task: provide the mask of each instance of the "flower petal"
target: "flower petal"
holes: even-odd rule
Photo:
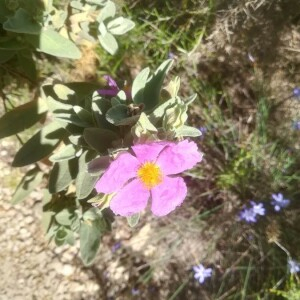
[[[118,191],[128,180],[135,177],[139,163],[137,159],[132,155],[126,152],[123,152],[111,163],[109,167],[102,176],[97,183],[95,187],[98,193],[110,193]]]
[[[154,215],[159,216],[163,216],[168,214],[181,204],[185,198],[187,194],[187,188],[184,180],[180,177],[173,178],[166,176],[161,184],[158,185],[151,190],[152,198],[152,205],[151,209]]]
[[[160,142],[154,142],[156,143],[143,144],[139,144],[132,147],[133,150],[136,156],[140,163],[142,163],[148,161],[156,161],[157,158],[159,154],[163,149],[165,147],[170,144],[171,145],[174,143]]]
[[[196,143],[184,140],[176,144],[170,144],[161,151],[157,160],[157,163],[161,168],[164,175],[177,174],[182,172],[193,167],[202,160],[203,155],[200,151],[199,153]]]
[[[150,194],[149,190],[145,189],[141,182],[137,179],[134,180],[125,185],[110,202],[110,207],[112,211],[116,214],[123,216],[129,216],[133,214],[137,213],[145,209],[149,198]]]

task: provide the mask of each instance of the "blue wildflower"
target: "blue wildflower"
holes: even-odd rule
[[[288,261],[288,265],[290,273],[293,274],[298,273],[300,270],[300,264],[294,260],[290,259]]]
[[[205,281],[205,279],[212,276],[212,268],[206,268],[201,264],[197,265],[199,266],[193,266],[193,269],[195,273],[194,276],[195,279],[199,281],[200,285],[201,284]]]
[[[239,219],[242,220],[243,220],[249,223],[255,223],[257,221],[256,218],[256,214],[253,209],[254,208],[245,208],[240,212]]]
[[[138,295],[139,295],[140,291],[136,288],[132,288],[131,293],[133,296]]]
[[[293,96],[299,98],[300,98],[300,88],[299,87],[295,87],[293,90]]]
[[[300,121],[294,121],[292,125],[293,129],[296,130],[300,130]]]
[[[121,248],[121,242],[116,242],[112,247],[112,252],[116,252],[117,250]]]
[[[287,207],[290,203],[290,200],[288,199],[284,199],[284,198],[283,194],[279,193],[277,194],[272,194],[272,197],[273,199],[271,203],[274,207],[275,212],[276,211],[280,211],[282,207],[283,208]]]
[[[263,207],[263,203],[255,203],[254,201],[250,201],[251,205],[252,205],[252,209],[256,216],[257,215],[261,215],[261,216],[265,215],[265,208]]]

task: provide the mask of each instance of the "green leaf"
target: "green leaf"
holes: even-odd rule
[[[198,129],[197,128],[185,125],[183,125],[183,126],[175,130],[176,134],[176,137],[197,137],[202,135],[201,131]]]
[[[140,213],[137,213],[133,215],[127,217],[127,221],[130,227],[134,227],[138,224],[140,217]]]
[[[3,25],[3,27],[5,30],[17,33],[23,33],[33,35],[39,35],[41,31],[42,27],[38,24],[28,12],[22,8],[20,8],[16,11],[14,16],[9,18]]]
[[[79,234],[80,236],[80,250],[81,256],[83,263],[87,266],[92,264],[98,252],[100,244],[102,233],[106,231],[107,227],[106,223],[103,217],[99,215],[93,215],[93,218],[89,218],[85,217],[85,215],[90,211],[87,211],[84,216],[84,220],[81,222]]]
[[[51,154],[63,137],[65,136],[66,132],[58,123],[52,122],[44,127],[27,141],[17,153],[12,164],[15,167],[20,167],[34,163],[46,157]]]
[[[36,68],[35,63],[32,57],[32,53],[28,50],[26,51],[19,51],[17,56],[18,58],[18,63],[26,77],[30,79],[32,81],[36,81],[37,77],[37,72]]]
[[[19,50],[26,49],[27,47],[25,44],[19,41],[18,40],[15,36],[7,36],[5,37],[0,38],[0,49],[3,50]]]
[[[4,63],[10,60],[16,53],[15,51],[7,50],[1,50],[0,48],[0,64]]]
[[[49,192],[53,194],[59,192],[63,190],[76,178],[78,171],[78,166],[77,159],[73,159],[71,160],[67,160],[55,163],[53,168],[50,174],[49,181]]]
[[[85,109],[79,106],[76,105],[72,107],[74,111],[80,119],[91,126],[93,125],[93,118],[91,113]]]
[[[46,29],[42,29],[38,37],[30,35],[27,35],[26,38],[32,45],[40,51],[54,56],[66,58],[77,59],[81,58],[81,53],[78,47],[71,41],[50,28]]]
[[[98,35],[98,40],[99,38],[100,43],[106,51],[112,55],[113,55],[117,52],[118,48],[118,44],[116,40],[112,34],[108,32],[103,35]]]
[[[67,86],[62,84],[57,84],[53,85],[53,90],[57,96],[60,100],[67,100],[76,93],[75,92],[75,91],[71,89]]]
[[[66,208],[60,211],[56,214],[55,215],[55,219],[60,225],[69,226],[72,224],[72,220],[74,217],[74,213],[70,211]]]
[[[131,133],[134,138],[135,143],[144,143],[148,141],[152,141],[156,139],[157,135],[157,130],[155,126],[150,122],[146,114],[142,112],[136,124],[132,127],[131,132]]]
[[[88,151],[86,151],[79,159],[79,172],[76,179],[76,195],[78,199],[83,199],[87,197],[92,191],[95,186],[97,180],[98,182],[98,178],[97,176],[93,176],[87,172],[87,164],[86,160],[87,160]]]
[[[41,101],[31,101],[27,103],[17,107],[10,111],[0,118],[0,139],[6,137],[16,134],[32,126],[44,117],[47,109],[46,105]]]
[[[93,160],[88,163],[87,168],[88,173],[95,174],[97,175],[103,172],[109,166],[110,162],[110,157],[108,156],[102,156]]]
[[[106,120],[112,124],[117,125],[115,124],[122,120],[129,117],[128,114],[128,108],[126,105],[122,104],[118,104],[109,109],[106,114]]]
[[[134,80],[132,86],[132,96],[133,102],[138,103],[142,103],[144,98],[144,90],[150,73],[150,69],[147,67],[140,72]]]
[[[111,17],[114,17],[116,13],[116,5],[111,1],[107,1],[106,5],[105,6],[101,11],[97,17],[98,24],[99,23],[100,23],[107,19]]]
[[[107,24],[107,27],[108,31],[114,35],[122,35],[134,28],[135,24],[134,22],[126,18],[122,17],[119,17],[111,21]]]
[[[144,89],[144,92],[143,99],[140,97],[135,100],[135,103],[144,103],[145,105],[145,110],[148,111],[154,108],[159,102],[160,98],[160,94],[162,87],[164,79],[171,66],[173,62],[173,60],[165,60],[159,67],[155,72],[153,76],[149,79]]]
[[[113,146],[113,142],[119,139],[118,135],[114,132],[110,130],[99,128],[86,128],[84,131],[83,135],[86,142],[94,149],[101,153],[106,152],[108,148],[112,148]]]
[[[17,204],[24,200],[27,196],[29,196],[32,191],[41,183],[43,177],[43,173],[37,168],[36,168],[29,170],[24,176],[18,186],[12,198],[11,203],[13,204]]]
[[[87,202],[92,204],[95,207],[101,211],[105,210],[104,209],[109,207],[110,203],[110,202],[115,195],[117,193],[112,193],[110,194],[99,194],[92,198],[87,201]]]
[[[176,103],[176,99],[171,99],[163,103],[154,109],[154,110],[149,116],[150,121],[154,124],[155,124],[160,120],[162,119],[165,114],[167,109],[175,105]]]
[[[69,144],[62,148],[57,152],[50,156],[49,159],[50,161],[55,162],[66,160],[69,160],[75,157],[77,151],[73,144]]]

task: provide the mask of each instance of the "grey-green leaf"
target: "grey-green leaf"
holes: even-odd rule
[[[112,34],[108,32],[103,35],[98,35],[98,38],[100,42],[104,49],[112,55],[113,55],[117,52],[118,48],[118,44],[116,40]]]
[[[39,169],[36,168],[29,170],[24,176],[18,186],[12,198],[11,203],[13,204],[17,204],[24,200],[27,196],[29,196],[32,191],[41,183],[43,176],[43,174]]]
[[[107,121],[114,125],[124,119],[129,117],[128,114],[128,109],[126,105],[122,104],[119,104],[114,106],[107,111],[106,116]]]
[[[22,33],[34,35],[39,35],[41,31],[42,27],[38,24],[28,12],[22,8],[20,8],[16,11],[14,16],[9,18],[3,25],[3,27],[5,30],[17,33]]]
[[[57,146],[60,141],[65,135],[66,131],[56,122],[53,122],[44,127],[27,141],[17,153],[12,164],[15,167],[20,167],[34,163],[50,155]]]
[[[128,217],[127,216],[127,221],[130,227],[134,227],[138,224],[140,217],[140,213],[135,213],[137,214],[132,215]]]
[[[72,220],[74,217],[74,213],[70,211],[66,208],[60,211],[56,214],[55,215],[55,219],[60,225],[69,226],[72,224]]]
[[[198,129],[197,128],[185,125],[184,125],[177,129],[176,130],[176,137],[197,137],[202,135],[201,131]]]
[[[99,250],[102,232],[102,227],[101,229],[102,223],[99,215],[99,218],[98,218],[94,220],[86,220],[81,222],[79,234],[80,236],[80,248],[81,258],[84,264],[87,266],[92,264]]]
[[[145,89],[144,87],[143,99],[141,98],[140,97],[136,99],[135,103],[144,103],[145,105],[145,111],[148,111],[154,108],[159,102],[160,98],[160,94],[165,76],[171,67],[173,60],[169,60],[171,59],[165,61],[160,65],[151,78],[147,83]]]
[[[86,128],[84,131],[83,135],[86,142],[94,149],[101,153],[106,152],[109,147],[110,149],[113,145],[112,143],[119,138],[117,134],[114,132],[110,130],[99,128]]]
[[[73,144],[69,144],[62,148],[57,152],[50,156],[49,159],[50,161],[55,162],[72,159],[73,158],[75,157],[77,151]]]
[[[135,24],[134,22],[126,18],[122,17],[119,17],[111,21],[107,24],[107,27],[108,31],[114,35],[122,35],[134,28]]]
[[[102,9],[97,18],[97,21],[100,23],[107,19],[111,17],[114,17],[116,13],[116,8],[115,4],[111,1],[107,1],[107,2],[104,8]]]
[[[81,58],[81,53],[79,49],[73,42],[66,38],[61,35],[52,29],[48,28],[46,29],[42,29],[38,37],[34,36],[27,35],[26,38],[32,45],[40,51],[54,56],[66,58],[77,59]]]
[[[47,111],[47,107],[40,101],[32,101],[17,107],[10,111],[0,118],[0,138],[7,137],[18,133],[32,126],[36,123],[43,117],[45,116],[45,112]]]
[[[53,168],[50,174],[49,181],[49,192],[51,193],[55,193],[59,192],[63,190],[76,178],[78,171],[78,166],[77,159],[73,159],[71,160],[67,160],[55,163]]]
[[[134,80],[132,86],[132,98],[135,103],[139,103],[143,102],[144,94],[144,89],[146,85],[150,73],[150,69],[147,67],[140,72]]]
[[[79,172],[76,179],[76,195],[78,199],[83,199],[85,198],[91,193],[95,186],[96,182],[99,178],[97,176],[93,176],[87,172],[87,166],[86,159],[88,152],[87,150],[79,159]]]

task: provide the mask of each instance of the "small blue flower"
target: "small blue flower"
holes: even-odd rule
[[[300,121],[294,121],[292,125],[292,128],[295,130],[300,130]]]
[[[140,291],[136,288],[132,288],[131,293],[133,296],[138,295],[139,295]]]
[[[300,98],[300,88],[299,87],[295,87],[293,90],[293,96],[299,98]]]
[[[265,215],[265,208],[263,207],[263,203],[255,203],[254,201],[250,201],[251,205],[252,205],[252,209],[256,216],[257,215],[261,215],[261,216]]]
[[[195,273],[194,276],[195,279],[199,281],[200,285],[201,284],[205,281],[205,279],[212,276],[212,268],[206,268],[201,264],[197,265],[199,266],[193,266],[193,269]]]
[[[284,199],[284,198],[283,194],[279,193],[277,194],[272,194],[272,197],[273,199],[271,203],[274,207],[274,210],[278,212],[279,211],[283,208],[287,207],[290,203],[290,200],[288,199]]]
[[[121,242],[116,242],[112,247],[112,252],[116,252],[117,250],[121,248]]]
[[[300,270],[300,265],[297,261],[290,259],[288,261],[288,265],[290,273],[293,274],[298,273]]]
[[[249,223],[255,223],[257,221],[256,218],[256,214],[253,209],[254,208],[245,208],[240,212],[239,217],[240,218],[238,219],[243,220]]]

